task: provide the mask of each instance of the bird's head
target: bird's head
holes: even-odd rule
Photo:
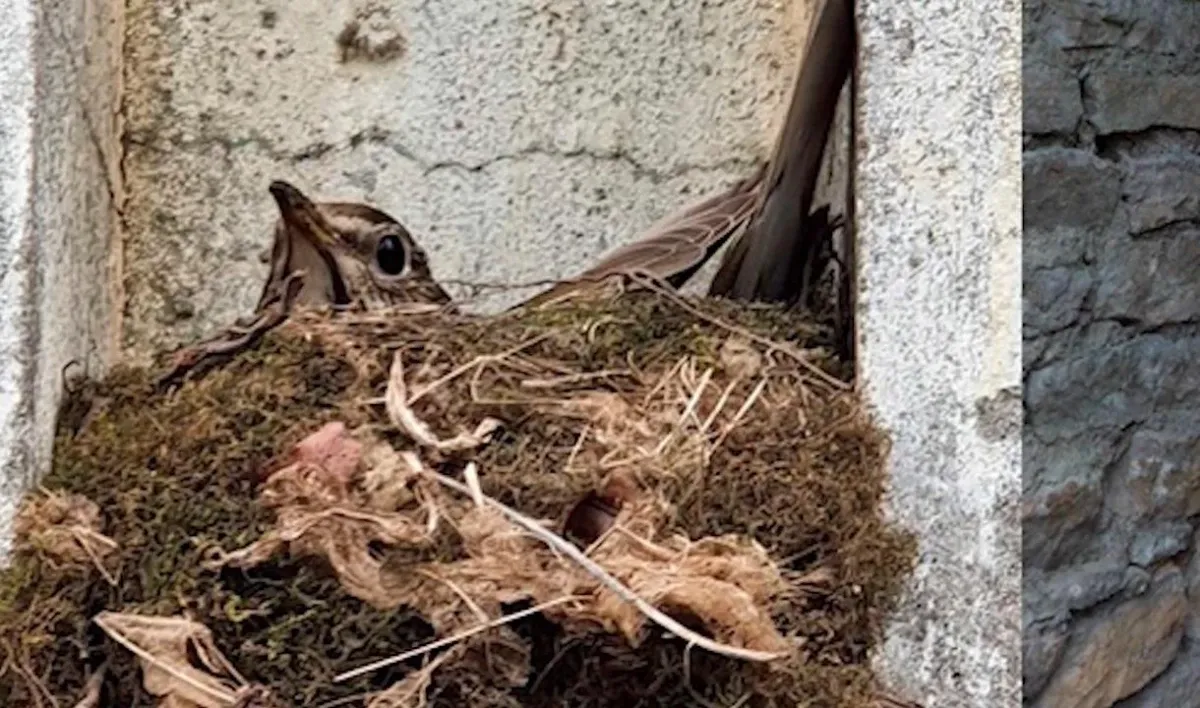
[[[342,307],[356,305],[372,308],[411,302],[441,304],[449,302],[449,296],[434,280],[425,254],[405,227],[388,214],[363,204],[344,202],[315,203],[292,184],[275,180],[269,188],[280,212],[270,259],[271,273],[263,295],[265,301],[272,282],[279,282],[298,271],[303,271],[302,286],[295,300],[298,305]]]

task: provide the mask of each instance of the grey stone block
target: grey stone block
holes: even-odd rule
[[[1151,333],[1123,344],[1080,354],[1072,359],[1044,367],[1027,375],[1025,390],[1027,413],[1030,424],[1064,440],[1095,431],[1115,434],[1132,423],[1150,418],[1155,411],[1197,405],[1200,401],[1200,358],[1196,357],[1196,342],[1191,339],[1176,339]]]
[[[1031,569],[1053,569],[1080,556],[1092,543],[1093,536],[1098,528],[1103,507],[1102,465],[1087,467],[1088,459],[1070,467],[1052,466],[1051,461],[1064,458],[1072,462],[1087,456],[1079,451],[1072,440],[1070,444],[1046,446],[1026,441],[1025,495],[1022,502],[1023,556],[1025,567]],[[1064,475],[1064,469],[1072,473],[1068,479],[1054,479]],[[1104,450],[1110,446],[1100,445],[1097,449]]]
[[[1030,4],[1035,10],[1025,24],[1027,42],[1032,35],[1049,45],[1068,50],[1102,48],[1119,46],[1125,34],[1126,14],[1123,0],[1042,0]]]
[[[1079,77],[1062,60],[1056,51],[1049,61],[1039,54],[1025,55],[1022,76],[1023,100],[1023,132],[1041,134],[1047,133],[1070,134],[1075,132],[1083,115],[1082,89]]]
[[[1087,150],[1050,148],[1025,152],[1023,174],[1023,209],[1024,229],[1035,231],[1049,231],[1066,228],[1096,231],[1104,229],[1111,223],[1121,196],[1121,172],[1115,165],[1099,158]],[[1036,264],[1050,259],[1035,247],[1030,254]],[[1037,242],[1038,246],[1050,247],[1054,243],[1048,239]]]
[[[1200,690],[1196,690],[1200,683],[1200,643],[1193,641],[1187,641],[1169,667],[1152,682],[1134,696],[1115,704],[1115,708],[1200,708]]]
[[[1035,336],[1044,332],[1060,330],[1078,321],[1087,299],[1095,284],[1092,272],[1077,265],[1039,269],[1026,275],[1024,279],[1023,300],[1023,330],[1026,336]]]
[[[1115,465],[1109,480],[1107,507],[1112,514],[1129,524],[1140,524],[1148,521],[1163,522],[1183,521],[1200,513],[1200,472],[1196,470],[1200,454],[1200,418],[1183,416],[1177,425],[1160,430],[1140,429],[1132,433],[1128,447],[1119,463]]]
[[[1097,248],[1096,289],[1093,311],[1094,317],[1136,322],[1146,328],[1200,321],[1200,278],[1195,277],[1200,270],[1200,224],[1185,223],[1167,236],[1144,239],[1134,239],[1122,234],[1108,234]]]
[[[1038,621],[1026,626],[1023,637],[1022,650],[1023,661],[1022,666],[1023,694],[1026,699],[1034,698],[1041,692],[1058,667],[1069,635],[1069,625],[1065,617]]]
[[[1156,574],[1152,586],[1146,594],[1116,605],[1112,612],[1094,616],[1075,624],[1058,668],[1034,704],[1038,708],[1107,708],[1117,701],[1135,694],[1165,670],[1176,657],[1182,642],[1186,604],[1182,574],[1177,567],[1168,566]]]
[[[1165,126],[1190,129],[1200,129],[1200,112],[1197,108],[1197,101],[1200,97],[1200,72],[1194,75],[1168,76],[1156,75],[1135,67],[1131,69],[1117,68],[1099,71],[1086,79],[1094,107],[1089,116],[1099,133],[1130,132],[1144,130],[1153,126]]]
[[[1165,154],[1156,159],[1136,160],[1130,163],[1123,187],[1123,200],[1128,203],[1130,211],[1130,231],[1135,234],[1143,234],[1175,223],[1200,221],[1200,154]],[[1195,98],[1200,101],[1200,83],[1198,83]]]
[[[1135,535],[1130,546],[1129,554],[1131,562],[1145,568],[1151,567],[1158,562],[1179,554],[1188,549],[1193,531],[1191,524],[1186,521],[1176,521],[1174,522],[1163,522],[1141,530]]]

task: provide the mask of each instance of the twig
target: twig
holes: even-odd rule
[[[506,615],[455,634],[426,644],[414,649],[391,657],[385,658],[335,676],[334,683],[340,683],[436,650],[442,647],[454,644],[488,630],[537,613],[555,606],[580,599],[574,596],[565,596],[516,612]]]
[[[616,369],[574,374],[545,379],[528,379],[521,381],[520,386],[524,388],[538,389],[555,387],[567,384],[579,383],[600,378],[610,378],[616,376],[623,376],[627,377],[632,375],[630,370]]]
[[[450,285],[473,290],[493,290],[503,292],[529,289],[535,287],[546,287],[558,284],[563,281],[556,279],[541,279],[517,283],[493,281],[479,281],[460,279],[438,279],[442,285]]]
[[[473,433],[462,433],[448,440],[440,440],[423,420],[419,418],[411,407],[407,394],[402,357],[400,352],[396,352],[391,367],[385,397],[385,404],[389,417],[393,423],[420,444],[445,452],[473,449],[484,444],[490,435],[500,427],[500,422],[492,418],[484,418]]]
[[[84,695],[74,708],[98,708],[100,704],[101,691],[107,669],[107,664],[103,664],[93,672],[89,676],[85,684]]]
[[[735,414],[733,418],[725,427],[716,441],[712,444],[712,451],[718,449],[731,432],[735,429],[742,419],[761,395],[767,383],[768,379],[764,376],[748,396]]]
[[[728,384],[707,418],[705,420],[699,432],[702,436],[707,435],[710,428],[719,414],[724,408],[728,401],[733,391],[740,382],[735,379]]]
[[[428,662],[418,670],[408,675],[400,682],[373,697],[365,708],[372,708],[402,706],[414,706],[414,708],[426,708],[428,701],[427,692],[434,672],[444,663],[456,655],[454,651],[447,651],[433,660]],[[393,694],[399,688],[405,689]],[[415,706],[411,701],[415,698]]]
[[[666,386],[667,382],[674,378],[683,368],[688,361],[688,357],[684,356],[679,359],[665,374],[660,377],[658,381],[643,398],[642,406],[645,406],[652,400],[654,396]]]
[[[417,486],[415,490],[415,495],[420,503],[427,509],[426,530],[426,534],[429,538],[433,538],[437,530],[440,518],[438,505],[432,494],[423,490],[421,486]],[[420,470],[420,459],[413,453],[402,453],[402,455],[411,455],[411,458],[405,458],[406,463],[409,464],[411,470]],[[414,461],[417,466],[413,466]]]
[[[489,618],[486,612],[457,584],[426,569],[422,569],[418,568],[416,572],[422,576],[446,586],[463,601],[471,611],[482,622],[487,622]]]
[[[479,507],[483,507],[484,503],[484,498],[478,474],[476,462],[472,461],[467,463],[463,471],[464,478],[469,489],[474,503]]]
[[[690,417],[698,424],[701,422],[696,414],[696,410],[699,404],[701,398],[711,380],[714,370],[711,366],[705,370],[696,386],[695,390],[688,401],[684,410],[680,417],[680,424],[683,425],[686,419]]]
[[[455,368],[414,393],[411,397],[406,400],[410,406],[434,390],[463,374],[483,364],[502,360],[518,353],[544,340],[550,336],[548,332],[531,338],[500,353],[477,356],[470,361]]]
[[[570,470],[578,454],[586,440],[590,430],[590,423],[586,423],[572,448],[563,469]]]
[[[42,700],[43,696],[46,698],[52,708],[59,708],[58,701],[54,695],[40,678],[28,666],[23,658],[14,663],[14,668],[33,688],[32,694],[37,702],[38,708],[43,705]]]
[[[610,590],[626,601],[632,604],[649,619],[664,629],[694,645],[716,654],[749,661],[767,662],[787,655],[779,652],[767,652],[732,646],[709,639],[687,628],[660,611],[610,574],[602,567],[583,553],[575,546],[558,535],[546,529],[534,520],[490,497],[485,497],[485,502],[498,510],[516,524],[524,528],[553,549],[569,557]],[[425,472],[441,484],[463,494],[471,494],[466,484],[426,468]]]
[[[701,423],[695,415],[695,410],[703,393],[707,387],[714,371],[710,366],[701,376],[700,380],[692,394],[687,401],[679,419],[679,425],[671,429],[656,447],[651,455],[656,457],[662,454],[675,437],[679,427],[685,426],[687,417],[692,417],[696,419],[696,423]]]
[[[679,307],[702,320],[767,347],[771,350],[780,351],[798,363],[803,368],[834,389],[844,391],[850,389],[850,385],[829,374],[808,360],[802,353],[788,343],[776,341],[725,321],[713,315],[706,313],[690,304],[683,297],[641,274],[631,274],[630,276],[644,286],[666,297]]]
[[[118,584],[117,580],[104,564],[102,558],[89,542],[93,540],[107,548],[110,552],[118,547],[117,543],[108,537],[82,525],[73,525],[70,530],[76,541],[109,585],[114,587]]]
[[[608,530],[605,536],[592,545],[597,547],[602,539],[613,533],[619,533],[644,551],[654,556],[656,560],[665,562],[674,560],[678,562],[684,556],[670,552],[649,540],[638,535],[620,523],[614,523]]]

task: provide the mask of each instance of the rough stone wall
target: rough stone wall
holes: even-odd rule
[[[266,271],[259,258],[276,215],[266,187],[272,178],[286,178],[322,198],[367,199],[399,217],[426,246],[438,279],[523,284],[569,274],[678,207],[746,174],[770,147],[813,7],[809,1],[713,0],[703,3],[567,0],[528,2],[428,2],[416,0],[245,0],[129,0],[126,261],[125,352],[137,356],[207,334],[249,311]],[[372,52],[343,52],[351,21]],[[480,305],[509,303],[519,292]]]
[[[1192,0],[1026,0],[1024,30],[1025,397],[1024,470],[1024,688],[1027,703],[1044,708],[1200,706],[1200,560],[1197,521],[1200,509],[1200,3]]]
[[[66,366],[75,361],[80,372],[99,374],[115,352],[118,308],[114,279],[120,200],[118,120],[122,4],[108,0],[0,0],[0,560],[7,555],[13,510],[23,491],[50,462],[53,430]]]

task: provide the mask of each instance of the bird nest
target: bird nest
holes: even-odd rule
[[[561,304],[487,319],[436,312],[342,315],[299,314],[253,348],[167,394],[156,389],[150,371],[121,369],[73,394],[62,414],[53,469],[20,510],[14,563],[0,578],[0,703],[7,706],[370,706],[868,706],[879,698],[868,657],[915,553],[913,539],[884,522],[881,512],[886,444],[852,393],[823,326],[785,311],[646,294]]]

